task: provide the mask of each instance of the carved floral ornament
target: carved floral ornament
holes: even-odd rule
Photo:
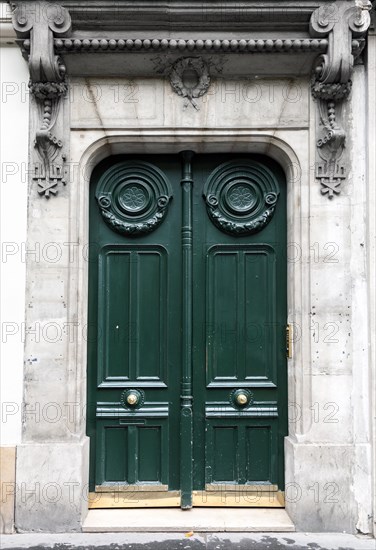
[[[108,38],[71,37],[71,19],[69,11],[56,2],[39,1],[12,1],[14,27],[21,42],[22,49],[29,62],[31,92],[40,122],[35,131],[35,147],[31,154],[35,167],[34,179],[38,185],[38,192],[48,198],[58,192],[59,185],[65,184],[64,165],[67,155],[64,134],[70,130],[64,128],[63,103],[67,92],[66,67],[58,54],[144,52],[163,52],[189,54],[174,61],[168,70],[172,90],[184,99],[184,108],[191,105],[198,110],[197,99],[206,93],[210,85],[210,76],[205,54],[235,53],[245,55],[276,53],[280,54],[314,52],[319,54],[314,64],[311,88],[313,96],[317,103],[317,131],[316,176],[322,187],[321,192],[331,198],[340,193],[341,183],[345,180],[347,173],[345,106],[351,91],[351,81],[355,57],[359,56],[365,44],[365,36],[370,23],[371,2],[367,0],[340,0],[324,3],[312,13],[310,24],[310,37],[289,39],[285,37],[239,39],[161,38]]]

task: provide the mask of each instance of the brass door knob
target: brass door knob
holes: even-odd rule
[[[138,396],[136,394],[132,393],[128,395],[126,399],[128,404],[131,405],[136,405],[138,402]]]
[[[245,394],[241,393],[236,396],[236,400],[237,404],[241,405],[245,405],[248,401],[248,397]]]
[[[230,395],[230,399],[229,400],[231,405],[236,408],[245,409],[253,403],[253,393],[248,390],[243,388],[239,388],[232,391]]]
[[[133,389],[133,388],[128,390],[124,390],[121,395],[120,400],[121,404],[126,408],[138,409],[138,408],[142,407],[145,401],[145,396],[143,390]]]

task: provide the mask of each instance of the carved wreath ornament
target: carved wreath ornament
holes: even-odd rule
[[[195,109],[200,110],[195,99],[204,95],[207,91],[210,85],[210,77],[208,67],[202,58],[198,57],[187,57],[177,60],[174,64],[170,72],[170,82],[173,89],[178,95],[186,99],[184,107],[187,107],[190,102]]]

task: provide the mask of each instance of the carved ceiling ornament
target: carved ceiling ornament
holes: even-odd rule
[[[67,85],[65,81],[66,69],[60,57],[54,54],[54,38],[68,35],[71,29],[71,18],[68,11],[61,5],[49,2],[41,1],[39,2],[16,2],[13,14],[13,26],[19,37],[30,39],[30,49],[28,58],[30,77],[29,88],[35,100],[39,115],[40,125],[35,131],[35,149],[37,154],[33,156],[34,173],[33,178],[38,183],[38,193],[48,198],[52,195],[56,195],[59,182],[65,185],[64,172],[64,163],[66,159],[66,154],[63,150],[63,122],[58,119],[61,115],[61,106],[62,98],[67,94]]]
[[[180,96],[186,99],[184,106],[185,108],[190,104],[197,110],[199,110],[198,104],[194,99],[202,96],[208,91],[210,84],[210,78],[208,66],[201,57],[185,57],[177,60],[172,67],[169,76],[171,85],[174,91]]]
[[[345,124],[343,119],[344,103],[351,91],[352,83],[351,79],[354,65],[353,46],[353,38],[361,38],[366,32],[370,23],[369,11],[371,7],[369,0],[357,0],[353,3],[345,2],[337,2],[321,6],[313,12],[310,22],[310,35],[320,38],[328,37],[328,48],[326,53],[319,56],[315,62],[311,85],[312,94],[317,103],[317,129],[315,174],[321,185],[321,193],[331,199],[340,193],[341,184],[347,177],[347,162],[345,148],[346,135]]]

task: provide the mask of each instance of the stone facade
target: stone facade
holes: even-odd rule
[[[285,442],[286,482],[286,509],[299,531],[373,532],[374,480],[374,426],[371,421],[375,390],[374,355],[374,252],[375,162],[371,144],[375,142],[375,34],[368,30],[370,3],[340,0],[332,4],[319,1],[291,2],[287,11],[246,2],[243,13],[228,13],[228,29],[222,30],[219,7],[207,11],[183,10],[164,14],[156,1],[153,13],[132,10],[127,2],[116,4],[123,22],[117,25],[109,3],[102,2],[97,17],[83,19],[92,2],[64,2],[52,13],[47,2],[15,2],[14,25],[29,66],[32,85],[30,104],[30,158],[32,167],[28,190],[27,248],[42,251],[37,260],[30,258],[27,263],[25,360],[24,365],[22,441],[17,447],[15,524],[18,531],[79,531],[86,514],[89,460],[85,420],[86,390],[86,344],[88,276],[88,194],[91,171],[103,158],[120,153],[173,153],[189,149],[199,152],[244,152],[265,154],[276,160],[285,171],[288,191],[288,319],[294,328],[293,354],[288,363],[289,434]],[[194,88],[184,86],[184,59],[200,59],[199,82]],[[160,29],[152,20],[158,13]],[[193,28],[186,30],[190,16]]]

